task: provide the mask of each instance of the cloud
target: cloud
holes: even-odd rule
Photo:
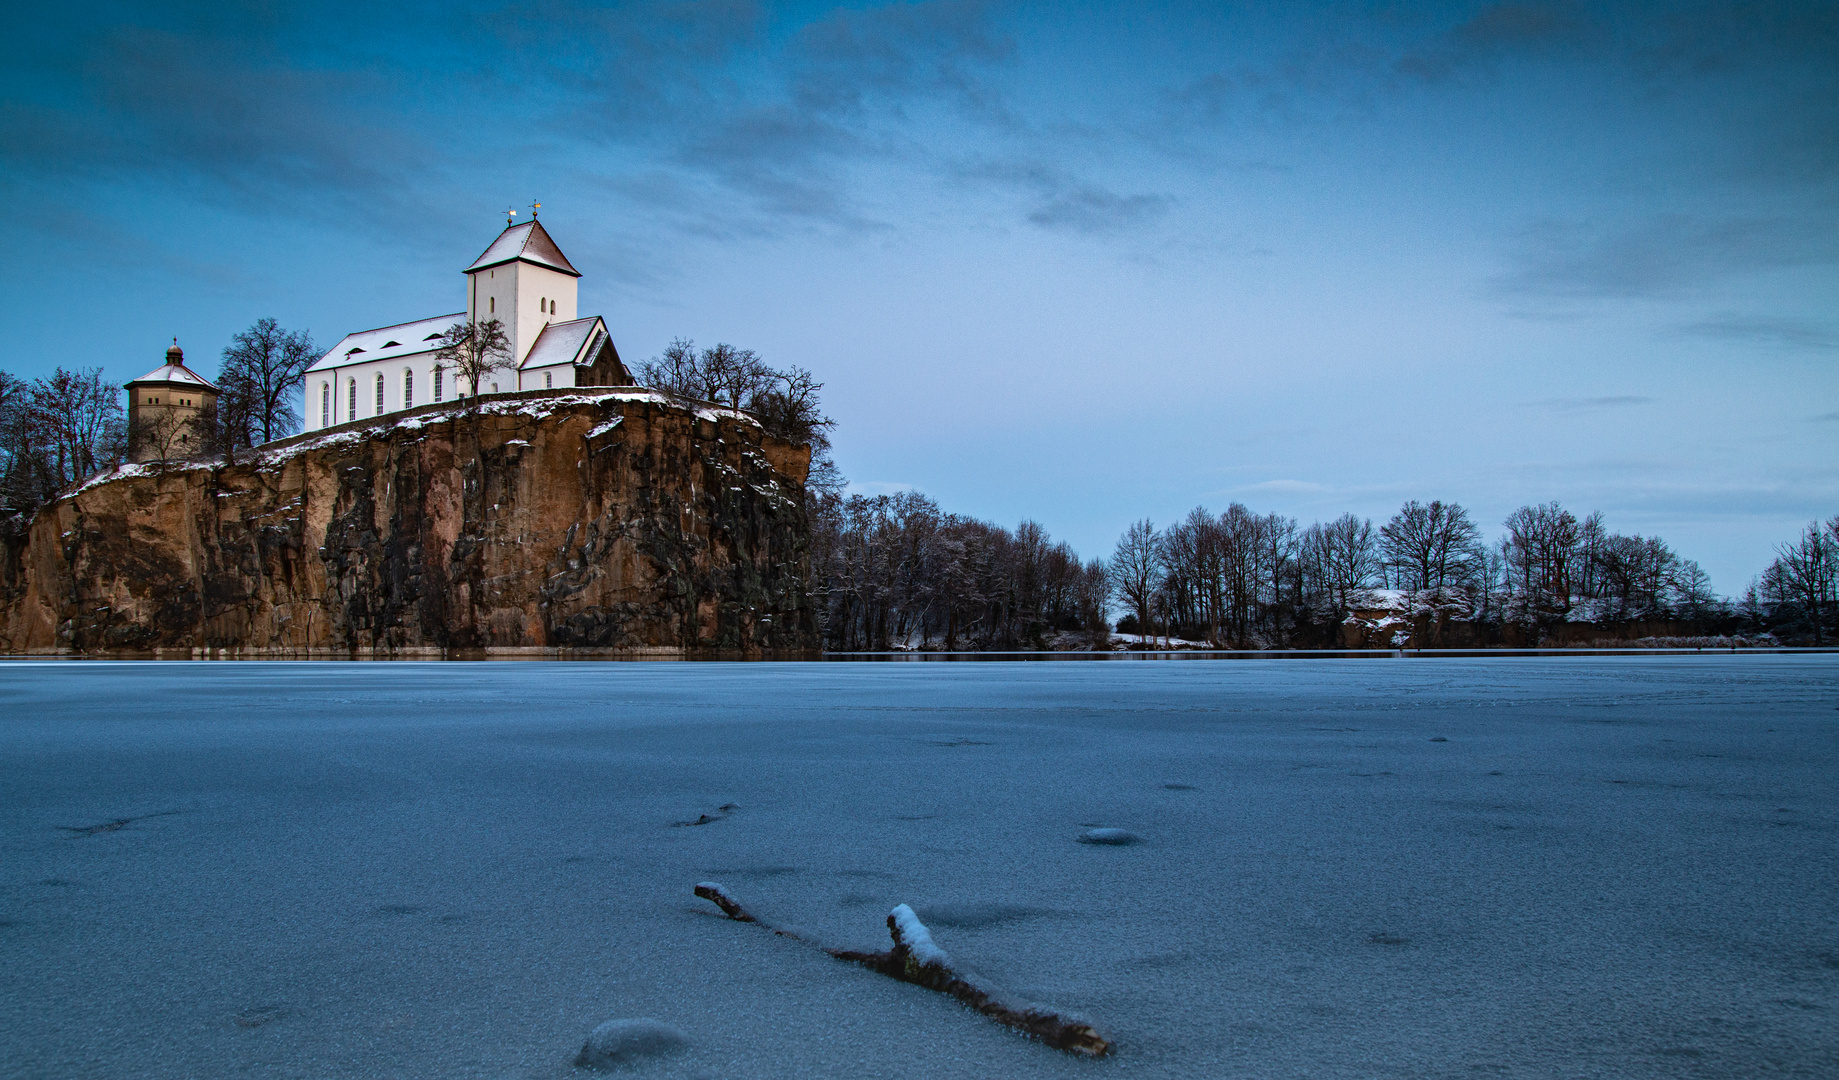
[[[795,69],[791,81],[795,99],[808,107],[830,113],[862,112],[879,99],[903,108],[914,95],[944,99],[972,113],[1005,112],[979,75],[980,69],[1009,61],[1015,54],[1015,42],[992,29],[985,4],[960,0],[934,0],[863,10],[840,9],[800,29],[790,56]]]
[[[1746,341],[1781,347],[1821,349],[1839,348],[1839,331],[1827,325],[1799,319],[1758,316],[1725,315],[1682,325],[1676,332],[1682,335],[1723,340]]]
[[[1045,228],[1062,228],[1085,233],[1109,233],[1136,225],[1164,214],[1170,205],[1167,197],[1145,194],[1121,195],[1093,185],[1082,185],[1058,194],[1027,216],[1030,221]]]
[[[1394,63],[1394,71],[1429,81],[1444,79],[1460,68],[1515,52],[1548,52],[1562,46],[1579,43],[1585,38],[1587,18],[1574,3],[1500,3],[1488,6],[1428,44],[1407,52]]]
[[[1676,293],[1727,277],[1760,270],[1839,263],[1839,233],[1829,221],[1796,217],[1749,217],[1713,218],[1684,214],[1654,216],[1631,226],[1594,227],[1581,223],[1545,223],[1523,234],[1515,260],[1520,265],[1494,279],[1502,292],[1570,298],[1645,297]]]
[[[745,201],[724,204],[729,216],[748,208],[767,217],[823,222],[852,229],[885,227],[859,196],[858,169],[884,163],[921,173],[942,171],[942,158],[922,134],[926,121],[1006,127],[1014,120],[985,76],[1008,61],[1015,45],[993,30],[984,5],[960,0],[934,0],[923,3],[826,12],[775,44],[753,23],[758,13],[735,15],[732,33],[755,33],[750,49],[731,55],[719,34],[704,58],[659,53],[645,40],[622,44],[622,54],[601,59],[580,112],[611,145],[646,146],[657,153],[656,163],[710,182]],[[629,107],[635,92],[644,100],[643,109]]]
[[[1320,483],[1290,479],[1277,479],[1259,482],[1234,489],[1236,492],[1278,495],[1318,495],[1328,493],[1336,489]]]
[[[1565,413],[1646,405],[1654,403],[1657,399],[1651,397],[1634,395],[1612,395],[1614,396],[1550,398],[1528,403],[1532,407],[1549,411]]]

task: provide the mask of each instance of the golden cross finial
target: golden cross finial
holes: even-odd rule
[[[532,220],[536,219],[540,210],[540,202],[534,202],[531,204],[532,212]]]
[[[507,217],[507,225],[515,224],[516,211],[513,209],[508,207],[506,211]]]

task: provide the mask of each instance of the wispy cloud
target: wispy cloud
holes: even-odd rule
[[[1820,349],[1839,348],[1839,331],[1831,326],[1807,320],[1762,316],[1725,315],[1686,324],[1678,328],[1677,333],[1688,336],[1725,340],[1746,341],[1781,347]]]
[[[1510,54],[1530,52],[1548,53],[1585,42],[1590,21],[1580,7],[1573,3],[1534,2],[1530,3],[1496,3],[1486,7],[1432,41],[1406,52],[1393,66],[1400,73],[1427,80],[1442,80],[1461,68]]]
[[[1495,279],[1498,287],[1508,294],[1534,294],[1567,299],[1635,298],[1668,294],[1746,272],[1787,267],[1839,263],[1839,234],[1823,216],[1714,218],[1669,213],[1629,226],[1550,222],[1528,231],[1521,240],[1513,269]]]
[[[1656,398],[1636,395],[1613,395],[1593,397],[1564,397],[1544,399],[1528,403],[1531,407],[1553,412],[1565,413],[1640,406],[1655,403]]]

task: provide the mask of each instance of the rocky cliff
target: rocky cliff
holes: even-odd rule
[[[807,537],[802,495],[809,450],[769,437],[740,413],[679,405],[647,390],[530,392],[486,402],[475,411],[440,405],[271,444],[236,465],[128,466],[93,480],[43,510],[0,551],[0,652],[67,653],[226,650],[283,654],[354,654],[517,649],[611,650],[647,653],[786,653],[817,648],[816,617],[806,595]]]

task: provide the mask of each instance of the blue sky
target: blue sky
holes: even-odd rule
[[[629,364],[656,354],[675,335],[746,346],[823,378],[841,466],[860,491],[920,487],[951,509],[1011,524],[1030,516],[1089,555],[1106,554],[1127,522],[1238,502],[1315,521],[1350,510],[1382,519],[1409,497],[1463,502],[1490,533],[1515,505],[1555,498],[1620,530],[1661,534],[1735,593],[1808,518],[1839,513],[1839,10],[1833,4],[855,5],[447,3],[437,5],[107,4],[34,13],[0,47],[0,179],[13,212],[0,368],[23,375],[97,364],[124,381],[154,366],[172,335],[207,373],[233,332],[266,315],[329,345],[346,332],[458,309],[464,267],[502,228],[504,207],[542,201],[545,223],[583,274],[580,311],[603,314]]]

